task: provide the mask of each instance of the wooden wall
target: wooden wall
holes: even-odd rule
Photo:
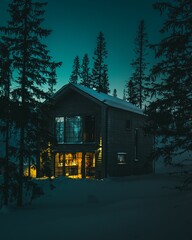
[[[148,160],[151,152],[152,152],[153,144],[153,138],[150,136],[146,136],[144,132],[143,127],[145,119],[145,116],[134,113],[113,108],[108,108],[108,129],[107,133],[108,137],[107,136],[108,151],[107,153],[108,163],[107,163],[109,175],[113,176],[117,176],[135,174],[146,173],[152,171],[152,162]],[[126,164],[118,164],[117,154],[120,152],[126,152]],[[135,154],[135,129],[137,129],[138,139],[137,146],[138,154],[138,158],[136,161]],[[127,128],[127,121],[130,121],[130,129]]]

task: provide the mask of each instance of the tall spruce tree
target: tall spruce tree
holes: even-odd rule
[[[145,58],[146,56],[146,52],[148,44],[148,41],[145,26],[144,20],[142,20],[139,25],[138,31],[135,40],[135,57],[131,64],[131,65],[133,69],[134,70],[129,82],[127,84],[127,88],[128,100],[137,105],[138,107],[143,108],[143,102],[145,101],[146,97],[146,88],[147,78],[146,73],[147,63]],[[130,97],[128,93],[133,93],[134,91],[134,100],[131,95]],[[128,88],[131,87],[131,89]]]
[[[49,96],[47,88],[51,82],[49,81],[52,70],[53,64],[46,45],[41,42],[43,38],[48,36],[52,31],[40,27],[43,21],[44,9],[47,3],[38,2],[34,2],[31,0],[13,0],[9,5],[8,11],[10,15],[10,19],[8,22],[7,27],[1,27],[0,31],[4,33],[3,40],[9,44],[11,51],[11,56],[13,60],[14,72],[16,88],[12,91],[14,99],[17,103],[17,117],[16,126],[20,129],[19,140],[18,158],[19,160],[19,170],[18,191],[17,202],[18,206],[22,206],[23,202],[23,180],[24,160],[33,155],[34,150],[37,146],[36,140],[38,135],[37,133],[39,124],[39,119],[41,115],[40,111],[44,109],[41,108],[41,102]],[[54,63],[56,67],[60,66],[60,63]]]
[[[114,89],[113,92],[113,96],[116,97],[117,97],[117,89]]]
[[[4,132],[5,140],[5,155],[3,165],[4,173],[3,189],[4,205],[6,206],[8,205],[9,193],[9,147],[10,127],[10,97],[11,71],[11,62],[10,58],[9,49],[6,43],[0,42],[0,107],[1,111],[0,116],[0,133]]]
[[[89,59],[88,54],[85,54],[82,61],[81,70],[81,80],[80,84],[86,87],[91,88],[91,81],[90,70],[89,63],[90,63]]]
[[[192,83],[191,79],[192,73],[192,25],[192,0],[175,0],[177,1],[159,2],[154,4],[154,8],[160,11],[165,17],[164,23],[161,32],[163,35],[162,40],[158,43],[151,46],[154,49],[156,58],[158,62],[152,69],[152,74],[151,78],[153,82],[152,88],[153,100],[149,106],[147,112],[149,117],[148,130],[149,130],[161,139],[161,145],[156,150],[156,154],[163,156],[166,162],[171,162],[172,156],[188,151],[192,151],[192,119],[191,115],[192,97]]]
[[[94,54],[93,61],[94,59],[94,65],[92,71],[92,82],[93,86],[92,87],[96,89],[99,92],[109,93],[110,91],[109,87],[108,72],[108,67],[106,63],[107,55],[106,44],[104,34],[101,32],[100,32],[97,38],[97,45],[95,49]]]
[[[48,83],[49,87],[48,92],[50,95],[51,96],[53,95],[55,91],[54,86],[56,85],[57,79],[56,69],[56,65],[53,61],[52,66],[50,64],[50,71],[51,69],[49,76],[48,82],[49,84]]]
[[[71,83],[77,84],[80,76],[80,60],[78,56],[77,55],[74,59],[73,65],[72,67],[72,71],[69,81]]]
[[[132,80],[129,80],[127,83],[127,88],[126,86],[127,90],[127,101],[135,105],[138,105],[138,90],[134,84]]]
[[[123,100],[126,101],[126,89],[124,87],[123,94]]]
[[[103,76],[102,87],[103,91],[101,91],[107,94],[110,93],[109,82],[108,72],[108,68],[107,64],[104,64],[103,72]]]

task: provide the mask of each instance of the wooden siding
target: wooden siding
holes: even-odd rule
[[[149,162],[149,156],[152,150],[153,145],[151,136],[145,136],[144,132],[142,128],[145,120],[145,116],[139,115],[134,113],[121,110],[113,108],[108,108],[108,134],[107,138],[108,150],[107,156],[108,154],[108,174],[112,176],[120,176],[133,174],[150,172],[152,169],[152,162]],[[126,153],[126,164],[118,164],[117,156],[120,151]],[[138,161],[136,161],[135,156],[135,137],[134,130],[138,128]],[[127,120],[130,120],[130,129],[127,129]]]

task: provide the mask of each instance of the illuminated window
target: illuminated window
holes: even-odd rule
[[[64,117],[57,117],[55,118],[56,130],[56,137],[58,144],[60,144],[64,143]]]
[[[117,154],[118,164],[126,164],[126,161],[127,153],[123,152],[120,152]]]
[[[64,158],[64,154],[60,154],[59,159],[58,165],[59,167],[63,167]]]
[[[77,152],[75,153],[66,153],[65,156],[65,176],[72,178],[82,178],[82,172],[81,174],[82,168],[82,154],[81,152]]]
[[[60,153],[56,153],[55,157],[55,161],[56,167],[63,167],[64,158],[64,154]]]

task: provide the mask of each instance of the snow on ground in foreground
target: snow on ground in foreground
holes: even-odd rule
[[[56,239],[63,240],[67,239],[94,240],[99,239],[120,240],[186,240],[192,240],[192,191],[180,191],[174,187],[181,183],[181,177],[171,176],[163,174],[161,175],[135,176],[122,178],[99,180],[75,180],[62,178],[54,179],[53,183],[56,187],[50,191],[48,180],[39,181],[39,184],[43,186],[45,194],[41,197],[33,201],[32,204],[21,209],[10,209],[6,211],[0,210],[0,240],[12,240],[14,239],[25,240],[39,239],[43,240]]]

